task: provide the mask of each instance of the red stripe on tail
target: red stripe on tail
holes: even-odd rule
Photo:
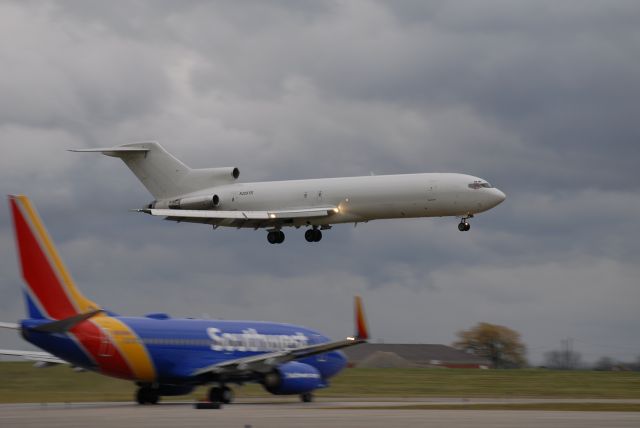
[[[32,295],[46,312],[49,317],[56,319],[63,319],[78,314],[63,286],[46,256],[28,221],[24,216],[15,199],[11,198],[10,202],[14,221],[16,240],[19,251],[23,277]]]

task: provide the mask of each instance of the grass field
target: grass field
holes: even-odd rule
[[[405,369],[348,369],[332,380],[331,388],[317,392],[319,397],[452,397],[461,398],[494,397],[583,398],[640,399],[640,373],[632,372],[556,371],[544,370]],[[93,401],[132,401],[135,386],[130,382],[118,380],[87,372],[76,373],[67,367],[54,367],[42,369],[33,368],[31,363],[19,362],[0,362],[0,402],[70,402]],[[237,397],[269,396],[258,384],[235,388]],[[189,398],[203,398],[205,394],[203,389],[199,389]]]

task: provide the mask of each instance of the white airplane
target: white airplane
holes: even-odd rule
[[[238,182],[239,168],[233,167],[191,169],[173,156],[156,142],[142,142],[107,148],[70,150],[76,152],[97,152],[122,159],[156,200],[138,211],[175,221],[210,224],[215,229],[220,226],[241,228],[268,229],[267,240],[272,244],[283,243],[285,236],[282,227],[306,227],[305,238],[308,242],[319,242],[323,236],[321,230],[330,229],[332,224],[365,222],[381,219],[455,216],[461,219],[458,228],[461,232],[471,229],[468,220],[476,214],[489,210],[504,201],[506,195],[482,178],[456,173],[431,173],[350,177],[246,183]]]

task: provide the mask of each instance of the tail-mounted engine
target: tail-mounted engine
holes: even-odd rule
[[[187,197],[173,200],[168,203],[168,208],[171,209],[200,210],[216,209],[220,206],[221,202],[221,197],[216,194],[212,195],[200,196]]]

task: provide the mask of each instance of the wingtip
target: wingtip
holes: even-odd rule
[[[365,315],[361,296],[357,295],[354,298],[355,315],[356,333],[356,338],[360,340],[365,341],[369,339],[369,334],[368,327]]]

